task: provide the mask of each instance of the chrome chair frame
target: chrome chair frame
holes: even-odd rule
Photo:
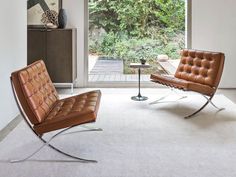
[[[91,160],[83,158],[78,157],[65,152],[56,147],[49,143],[51,142],[51,141],[60,135],[66,135],[61,133],[63,133],[76,126],[78,126],[77,125],[66,128],[60,131],[54,135],[48,140],[44,139],[43,136],[44,135],[39,135],[33,128],[33,127],[29,121],[29,120],[22,107],[17,96],[15,89],[13,85],[12,78],[10,78],[11,80],[11,85],[15,101],[16,101],[18,109],[19,109],[20,113],[28,126],[33,132],[43,143],[43,145],[41,146],[32,153],[26,157],[21,159],[14,160],[10,160],[11,163],[15,163],[22,162],[26,161],[39,152],[43,147],[47,146],[50,148],[63,155],[70,158],[75,159],[76,162],[89,163],[97,163],[97,161],[95,160]],[[76,132],[98,131],[104,131],[100,128],[90,128],[83,126],[87,130],[77,131]],[[70,161],[64,160],[60,160],[60,162],[72,162]],[[70,134],[73,132],[70,132],[66,134]]]
[[[225,110],[225,108],[220,108],[215,105],[212,101],[213,97],[214,97],[215,93],[214,94],[208,97],[206,95],[200,94],[207,100],[205,104],[196,111],[193,113],[189,115],[184,117],[186,119],[187,119],[191,118],[202,110],[210,103],[214,108],[218,109],[217,113],[218,112],[219,112],[223,110]]]
[[[154,101],[149,103],[149,105],[158,104],[163,103],[167,103],[174,102],[187,98],[187,96],[185,95],[181,95],[176,92],[173,88],[170,88],[170,91],[165,95],[158,99]],[[166,98],[170,96],[173,91],[176,95],[179,95],[179,98],[175,100],[171,101],[164,101]]]
[[[199,94],[201,95],[207,100],[206,103],[197,110],[189,115],[183,117],[186,119],[192,118],[194,116],[204,109],[209,103],[215,108],[219,110],[216,112],[219,112],[223,110],[225,110],[225,108],[220,108],[215,105],[212,100],[215,94],[215,91],[211,96],[207,96],[200,93]],[[150,105],[154,104],[163,103],[175,102],[181,100],[185,98],[187,98],[187,96],[182,96],[179,98],[173,101],[161,101],[163,100],[169,96],[170,94],[169,92],[168,94],[162,97],[157,100],[150,103],[149,103]],[[174,91],[176,93],[174,89],[176,88],[170,87],[172,93]],[[185,91],[187,90],[180,89],[179,90]],[[193,93],[197,93],[199,92],[195,92]],[[169,88],[168,85],[167,87]],[[217,91],[217,88],[216,89]]]

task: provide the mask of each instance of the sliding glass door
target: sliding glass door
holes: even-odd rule
[[[186,0],[98,0],[89,0],[88,3],[89,23],[88,36],[88,49],[89,51],[87,64],[88,70],[88,81],[91,85],[95,84],[114,83],[126,84],[127,83],[136,83],[137,79],[137,71],[129,67],[130,63],[139,63],[141,58],[145,60],[151,65],[151,68],[142,70],[142,82],[149,82],[149,77],[150,73],[168,73],[168,67],[159,62],[169,59],[170,61],[178,59],[179,50],[185,47],[186,29]]]

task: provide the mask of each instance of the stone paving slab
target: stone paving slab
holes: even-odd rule
[[[112,74],[108,75],[104,74],[89,74],[89,82],[122,82],[126,81],[131,82],[137,82],[138,80],[138,75],[136,74]],[[140,80],[143,81],[150,81],[150,75],[141,75],[141,76]]]
[[[98,59],[95,64],[93,68],[90,72],[90,74],[97,74],[101,75],[106,74],[106,75],[121,74],[123,73],[123,61],[121,60],[114,60]]]

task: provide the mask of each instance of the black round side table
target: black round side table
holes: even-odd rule
[[[141,72],[141,68],[150,68],[150,65],[147,63],[143,64],[139,63],[130,63],[130,68],[137,68],[138,70],[138,95],[136,96],[132,96],[131,99],[135,101],[144,101],[148,99],[148,97],[144,96],[141,95],[140,90],[140,82]]]

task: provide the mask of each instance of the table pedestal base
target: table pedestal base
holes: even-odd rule
[[[148,99],[148,97],[139,95],[137,96],[132,96],[131,99],[135,101],[144,101]]]
[[[140,80],[141,72],[141,68],[148,68],[150,67],[149,64],[142,64],[132,63],[131,62],[130,67],[134,68],[138,68],[138,95],[136,96],[132,96],[131,99],[135,101],[144,101],[148,99],[148,97],[142,96],[140,92]]]

